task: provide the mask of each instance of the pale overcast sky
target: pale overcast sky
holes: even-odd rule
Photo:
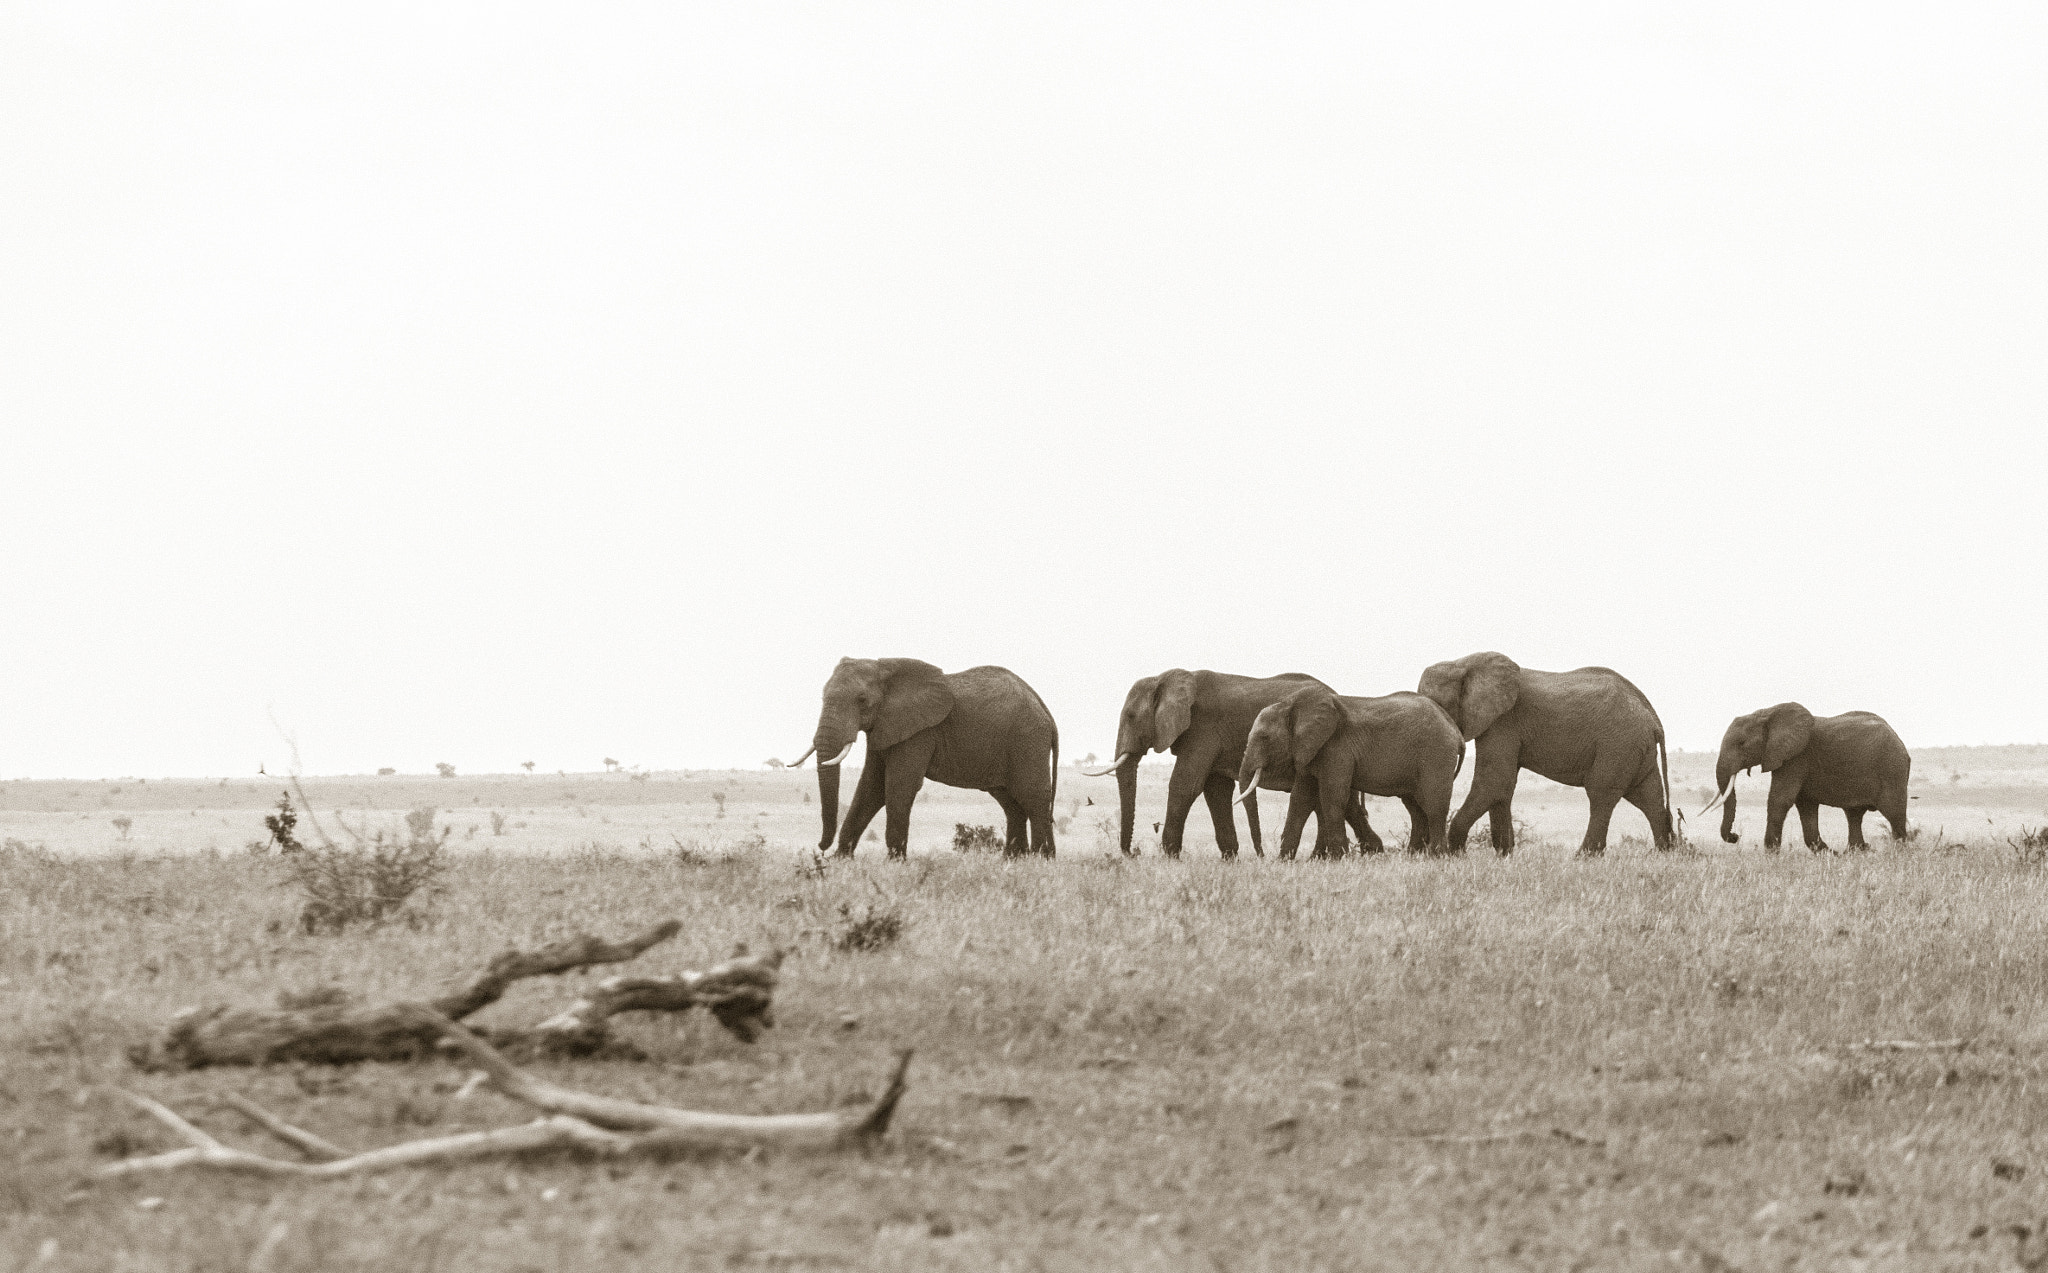
[[[298,735],[308,771],[564,768],[751,765],[807,746],[822,682],[841,654],[1009,665],[1039,688],[1060,721],[1066,755],[1107,751],[1128,682],[1168,667],[1314,672],[1349,694],[1411,689],[1427,662],[1495,648],[1531,667],[1615,666],[1649,692],[1676,746],[1711,748],[1731,715],[1793,697],[1819,712],[1878,710],[1913,744],[2048,741],[2042,553],[2048,523],[2048,8],[2018,4],[887,5],[883,4],[169,6],[68,0],[0,8],[0,660],[0,777],[246,773],[287,759],[271,717]]]

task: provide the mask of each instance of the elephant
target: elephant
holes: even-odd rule
[[[1703,814],[1722,804],[1721,838],[1732,845],[1741,839],[1732,829],[1736,812],[1735,777],[1759,764],[1771,775],[1764,845],[1766,852],[1778,852],[1788,809],[1798,808],[1805,845],[1815,853],[1827,848],[1818,830],[1820,804],[1844,809],[1851,849],[1868,850],[1862,831],[1862,817],[1873,808],[1884,815],[1895,839],[1905,839],[1911,757],[1901,739],[1882,717],[1860,710],[1818,719],[1799,703],[1785,702],[1735,718],[1725,732],[1716,761],[1717,797],[1702,810]]]
[[[1090,776],[1117,774],[1119,805],[1119,844],[1125,856],[1133,856],[1137,766],[1145,752],[1171,750],[1176,758],[1169,781],[1166,814],[1160,829],[1162,852],[1171,859],[1181,856],[1186,818],[1198,793],[1206,798],[1220,855],[1234,860],[1239,848],[1232,810],[1232,787],[1250,728],[1260,711],[1305,685],[1323,686],[1321,681],[1300,672],[1260,678],[1203,670],[1173,669],[1137,680],[1129,689],[1119,718],[1116,759],[1105,769],[1083,772]],[[1344,817],[1364,843],[1376,843],[1360,801],[1352,801]],[[1256,801],[1243,804],[1254,851],[1264,856]],[[1290,790],[1276,781],[1269,789]]]
[[[1464,740],[1447,714],[1433,701],[1417,693],[1400,692],[1380,697],[1339,696],[1321,684],[1305,685],[1260,712],[1250,732],[1239,771],[1240,801],[1250,796],[1264,780],[1294,781],[1297,797],[1313,782],[1319,803],[1317,856],[1342,856],[1342,812],[1356,793],[1400,797],[1411,817],[1409,851],[1443,850],[1453,782],[1464,761]],[[1278,856],[1293,859],[1311,801],[1292,800]],[[1380,848],[1376,836],[1369,852]]]
[[[885,843],[889,858],[906,857],[910,806],[926,778],[948,785],[988,791],[1001,806],[1007,818],[1006,855],[1055,855],[1052,814],[1056,786],[1059,742],[1056,722],[1040,697],[1023,679],[1003,667],[981,666],[950,674],[931,664],[911,658],[841,659],[824,686],[822,706],[812,745],[790,768],[816,752],[823,833],[818,849],[831,848],[837,830],[837,856],[850,856],[877,811],[886,808]],[[843,824],[837,826],[840,765],[863,729],[868,735],[867,758]]]
[[[1665,736],[1657,713],[1641,690],[1610,668],[1588,667],[1561,673],[1524,669],[1499,652],[1483,652],[1429,666],[1420,677],[1418,691],[1438,704],[1458,726],[1464,739],[1476,740],[1474,776],[1468,796],[1451,821],[1448,832],[1449,850],[1462,853],[1470,827],[1482,812],[1489,814],[1495,851],[1504,856],[1513,850],[1512,799],[1521,769],[1587,791],[1591,815],[1578,853],[1585,857],[1603,854],[1613,806],[1624,797],[1649,820],[1657,850],[1669,850],[1674,842]]]

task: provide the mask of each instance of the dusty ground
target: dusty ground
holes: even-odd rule
[[[278,786],[270,781],[1,783],[0,790],[0,1081],[0,1268],[221,1269],[365,1268],[1985,1268],[2013,1267],[2012,1224],[2048,1214],[2042,1054],[2048,1039],[2048,871],[2008,845],[2021,827],[2048,824],[2048,748],[1996,748],[1919,755],[1915,841],[1857,856],[1760,853],[1762,779],[1744,784],[1744,845],[1654,856],[1632,811],[1619,813],[1609,859],[1573,862],[1583,797],[1526,780],[1517,812],[1537,833],[1512,860],[1217,863],[1203,810],[1191,818],[1189,861],[1119,861],[1099,823],[1114,812],[1110,781],[1063,779],[1061,861],[1012,863],[946,851],[955,821],[996,822],[988,798],[933,790],[919,803],[909,865],[882,862],[877,844],[817,880],[795,870],[817,834],[808,774],[322,779],[307,785],[320,816],[389,826],[397,811],[431,799],[456,855],[446,890],[407,922],[305,937],[276,862],[244,852]],[[738,940],[792,945],[775,1030],[751,1047],[696,1017],[626,1026],[652,1060],[550,1066],[572,1086],[711,1109],[822,1109],[869,1091],[896,1045],[918,1047],[912,1087],[887,1146],[868,1156],[730,1159],[610,1168],[571,1161],[446,1169],[321,1185],[184,1177],[76,1190],[94,1164],[169,1141],[101,1091],[117,1083],[166,1099],[234,1143],[264,1145],[211,1097],[239,1089],[328,1137],[360,1147],[527,1117],[494,1095],[454,1099],[461,1072],[446,1064],[138,1075],[120,1057],[188,1003],[266,1003],[277,991],[337,983],[372,996],[413,996],[502,949],[586,929],[619,933],[674,914],[685,934],[642,960],[652,972],[706,966]],[[841,905],[901,913],[906,935],[877,953],[835,951]],[[572,985],[527,983],[485,1018],[527,1022],[564,1001]],[[1674,782],[1696,809],[1711,757],[1680,754]],[[1963,1041],[1959,1048],[1886,1052],[1868,1040]],[[1397,802],[1373,802],[1384,835],[1406,829]],[[1163,772],[1148,769],[1145,827],[1157,817]]]

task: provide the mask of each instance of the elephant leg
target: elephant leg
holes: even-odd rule
[[[921,747],[913,740],[895,750],[884,778],[884,797],[886,816],[884,838],[889,858],[907,857],[907,842],[911,807],[924,781],[934,744],[927,740]]]
[[[1325,775],[1318,780],[1318,829],[1317,844],[1313,856],[1320,858],[1339,859],[1344,857],[1348,849],[1345,833],[1348,809],[1353,800],[1349,781],[1339,782],[1333,776]]]
[[[1162,853],[1169,858],[1178,858],[1182,850],[1185,824],[1194,800],[1201,794],[1206,777],[1206,769],[1200,771],[1184,757],[1175,766],[1169,781],[1167,806],[1160,832]]]
[[[1866,807],[1846,807],[1844,811],[1847,822],[1848,844],[1852,850],[1864,851],[1870,848],[1863,835],[1862,826],[1864,816],[1870,810]]]
[[[1251,842],[1256,856],[1264,858],[1260,824],[1259,799],[1254,795],[1242,802]]]
[[[1489,835],[1498,856],[1504,857],[1510,854],[1515,846],[1515,837],[1511,801],[1503,801],[1488,808]]]
[[[1450,821],[1447,838],[1448,852],[1464,853],[1469,831],[1480,815],[1489,812],[1497,805],[1509,811],[1520,771],[1518,754],[1501,748],[1476,750],[1472,785],[1464,802]],[[1496,839],[1496,851],[1504,853],[1512,850],[1511,821],[1507,837]],[[1501,819],[1495,818],[1495,830],[1500,830]]]
[[[1794,802],[1795,792],[1788,786],[1781,786],[1775,776],[1767,799],[1767,813],[1764,846],[1766,852],[1777,853],[1781,847],[1784,822]]]
[[[1400,797],[1411,821],[1408,849],[1410,853],[1419,853],[1425,851],[1429,844],[1429,829],[1427,816],[1419,801],[1412,796]]]
[[[1902,794],[1896,797],[1888,797],[1883,805],[1879,806],[1879,811],[1886,819],[1890,827],[1892,837],[1895,841],[1904,842],[1908,834],[1906,812],[1906,797]]]
[[[1228,776],[1211,773],[1208,777],[1203,788],[1203,796],[1210,812],[1219,854],[1225,860],[1234,860],[1239,852],[1232,805],[1233,801],[1234,783]],[[1249,804],[1258,798],[1254,795],[1245,802]]]
[[[1626,799],[1644,815],[1649,823],[1656,848],[1660,851],[1669,851],[1674,845],[1669,811],[1665,804],[1663,787],[1656,775],[1652,774],[1640,781],[1628,792]]]
[[[1810,851],[1817,852],[1825,851],[1828,847],[1821,838],[1819,824],[1819,802],[1814,799],[1801,797],[1796,803],[1801,825],[1804,842]]]
[[[1345,805],[1346,822],[1357,836],[1359,852],[1369,854],[1376,854],[1385,852],[1384,840],[1371,827],[1362,794],[1354,791]]]
[[[1432,796],[1424,807],[1426,822],[1426,850],[1435,856],[1448,852],[1447,843],[1449,811],[1449,789],[1445,787],[1440,801]]]
[[[1304,826],[1314,807],[1317,797],[1317,786],[1312,776],[1298,779],[1291,791],[1278,854],[1280,860],[1291,861],[1295,858]]]
[[[1026,806],[1030,832],[1030,851],[1048,860],[1056,856],[1053,819],[1053,796],[1049,788]]]
[[[1007,858],[1021,855],[1027,851],[1027,816],[1024,806],[1003,789],[990,792],[1001,806],[1006,818],[1006,830],[1004,854]]]
[[[1613,788],[1588,788],[1589,820],[1579,851],[1580,856],[1599,856],[1604,854],[1612,811],[1622,797],[1622,792]]]
[[[860,838],[884,803],[884,780],[886,772],[886,754],[868,756],[848,810],[841,824],[836,856],[852,856]]]

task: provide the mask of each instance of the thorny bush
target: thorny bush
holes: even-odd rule
[[[993,826],[957,823],[952,846],[956,852],[1000,852],[1004,847],[1004,839]]]
[[[850,903],[842,902],[838,908],[839,920],[831,939],[832,945],[842,952],[863,952],[880,950],[896,942],[908,926],[908,920],[895,905],[888,903],[880,905],[864,905],[856,911]]]
[[[289,882],[297,886],[307,899],[299,916],[304,933],[338,933],[354,922],[379,922],[400,910],[413,896],[432,894],[447,866],[445,848],[451,829],[434,830],[434,809],[420,806],[404,815],[405,833],[402,838],[395,829],[374,831],[367,836],[342,824],[354,843],[345,845],[330,841],[302,847],[285,858]]]

